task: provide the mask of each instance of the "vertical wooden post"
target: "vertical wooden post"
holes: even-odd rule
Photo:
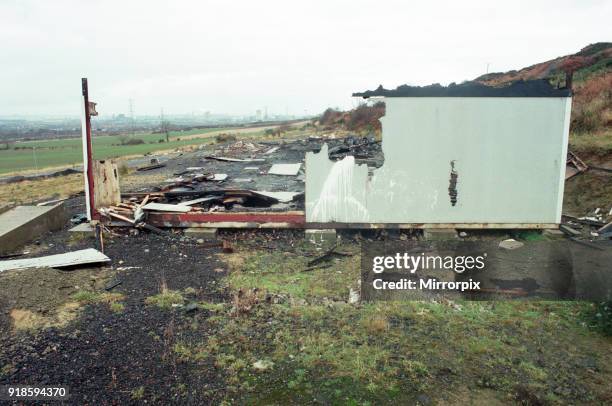
[[[98,219],[98,214],[95,209],[94,202],[94,190],[93,167],[92,150],[91,131],[90,114],[87,77],[82,79],[83,114],[81,123],[82,127],[83,155],[83,168],[85,183],[86,211],[88,220]]]

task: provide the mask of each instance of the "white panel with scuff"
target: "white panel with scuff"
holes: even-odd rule
[[[308,222],[433,223],[559,223],[568,128],[570,97],[396,97],[385,99],[386,115],[382,118],[384,165],[374,171],[370,180],[365,165],[355,165],[352,156],[336,163],[329,160],[326,145],[317,153],[308,153],[306,157],[306,218]]]

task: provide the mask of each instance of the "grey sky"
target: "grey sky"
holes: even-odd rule
[[[404,83],[419,84],[459,82],[485,73],[487,62],[492,72],[515,69],[576,51],[590,43],[611,40],[612,1],[516,1],[502,3],[491,1],[317,1],[222,1],[140,1],[0,0],[0,116],[14,114],[79,114],[80,77],[89,77],[91,98],[99,103],[99,111],[104,114],[128,112],[128,99],[134,98],[136,114],[159,114],[161,106],[168,115],[209,110],[214,113],[253,114],[256,109],[267,106],[270,113],[318,113],[328,106],[350,107],[354,102],[350,96],[352,92],[374,88],[380,84],[390,88]]]

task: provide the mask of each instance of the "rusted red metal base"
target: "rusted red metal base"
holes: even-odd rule
[[[238,228],[305,228],[305,217],[304,212],[298,211],[291,212],[243,212],[203,213],[199,212],[179,213],[167,213],[151,212],[147,218],[147,223],[157,227],[178,227],[182,228],[193,227]]]
[[[559,224],[547,223],[526,223],[522,224],[514,223],[374,223],[340,223],[334,222],[324,223],[306,222],[304,211],[290,211],[288,212],[222,212],[214,213],[192,212],[184,213],[152,212],[148,214],[147,223],[160,228],[181,228],[198,227],[221,228],[284,228],[307,229],[434,229],[438,228],[461,229],[547,229],[558,228]]]

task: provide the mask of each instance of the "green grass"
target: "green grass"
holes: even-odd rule
[[[576,153],[580,156],[582,154],[598,157],[605,157],[612,154],[612,131],[607,131],[599,134],[581,134],[571,133],[569,140],[569,150]]]
[[[404,302],[381,302],[350,305],[342,302],[359,276],[359,256],[341,258],[329,268],[304,272],[307,261],[316,256],[316,251],[297,245],[289,252],[267,252],[240,248],[232,257],[227,283],[230,291],[257,288],[261,291],[304,300],[300,301],[287,300],[279,304],[260,303],[244,314],[238,314],[229,306],[202,304],[211,313],[206,322],[206,331],[201,340],[181,341],[173,347],[177,361],[195,366],[212,364],[224,373],[228,401],[249,404],[306,404],[310,403],[364,405],[396,403],[413,405],[424,394],[436,404],[471,404],[476,397],[478,404],[517,403],[528,404],[605,403],[608,380],[612,373],[609,367],[611,342],[597,332],[601,323],[591,328],[608,308],[597,308],[582,302]],[[273,365],[263,372],[253,365],[263,360]],[[356,246],[346,242],[340,251],[352,251]]]
[[[592,368],[609,375],[607,351],[611,344],[580,325],[579,315],[587,305],[583,303],[461,302],[461,310],[443,303],[411,302],[366,303],[358,307],[349,305],[307,305],[303,306],[261,305],[250,314],[239,317],[232,316],[229,310],[221,313],[216,333],[197,343],[180,343],[174,347],[174,353],[181,362],[197,364],[207,360],[226,373],[229,395],[249,404],[305,404],[315,398],[326,404],[414,404],[418,394],[425,394],[441,403],[464,403],[468,400],[454,398],[456,388],[461,387],[473,393],[488,391],[489,400],[535,403],[593,402],[599,397],[591,389]],[[273,365],[268,371],[258,371],[253,365],[260,360],[272,361]]]
[[[338,252],[352,252],[355,256],[333,259],[327,263],[329,267],[305,271],[308,261],[322,254],[320,251],[276,252],[251,251],[245,261],[233,267],[228,282],[231,288],[235,290],[242,289],[246,291],[257,288],[267,293],[284,295],[290,298],[308,301],[317,301],[324,299],[340,301],[347,300],[349,293],[349,286],[346,281],[352,281],[355,287],[360,276],[359,265],[359,258],[355,249],[347,247],[339,247]],[[311,254],[306,256],[300,254]]]
[[[81,138],[18,142],[10,145],[9,150],[0,150],[0,173],[31,169],[82,163],[82,143]],[[133,145],[120,145],[120,136],[93,136],[93,143],[94,159],[105,159],[131,155],[140,155],[151,152],[175,148],[188,145],[196,145],[210,142],[210,138],[203,138],[181,139],[190,135],[207,133],[222,130],[221,128],[204,129],[170,133],[170,142],[159,143],[159,139],[165,141],[165,135],[147,133],[137,134],[132,137],[143,140],[145,144]]]
[[[83,303],[100,303],[104,302],[110,304],[115,303],[123,299],[123,295],[118,293],[100,292],[91,291],[83,290],[79,290],[71,296],[73,300]]]
[[[183,304],[185,300],[181,293],[177,291],[164,289],[162,293],[148,297],[145,302],[148,304],[154,305],[163,309],[168,309],[172,308],[172,305],[178,304]]]

